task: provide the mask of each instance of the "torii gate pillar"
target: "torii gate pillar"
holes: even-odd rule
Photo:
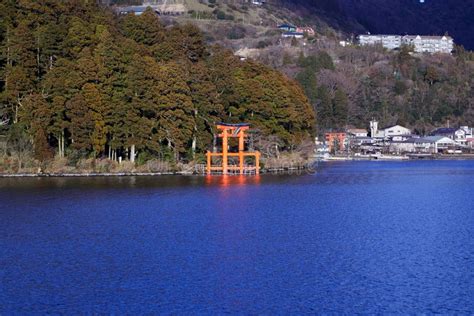
[[[216,128],[222,132],[218,135],[222,140],[222,152],[220,153],[207,152],[207,174],[212,174],[212,172],[220,172],[224,175],[237,172],[240,174],[252,173],[259,174],[260,170],[260,162],[259,164],[260,154],[258,151],[254,152],[245,152],[245,131],[249,129],[250,124],[233,124],[219,123]],[[238,153],[228,151],[229,145],[228,139],[229,137],[234,138],[238,138]],[[222,157],[222,166],[212,166],[212,157]],[[255,157],[255,166],[245,166],[245,157]],[[229,166],[229,157],[238,157],[238,166],[233,165]]]

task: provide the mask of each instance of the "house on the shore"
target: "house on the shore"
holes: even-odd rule
[[[440,136],[447,137],[451,139],[460,145],[465,146],[467,146],[468,140],[469,139],[473,137],[473,133],[472,129],[467,126],[462,126],[458,128],[440,128],[436,129],[429,134],[432,136]]]
[[[468,126],[461,126],[460,129],[463,129],[466,133],[466,138],[471,138],[473,137],[474,129]]]
[[[473,149],[474,149],[474,138],[472,137],[468,138],[467,139],[467,147]]]
[[[456,143],[451,139],[447,137],[439,136],[429,136],[417,139],[413,139],[417,152],[422,152],[423,149],[426,152],[435,153],[439,153],[450,149],[454,149],[456,147]]]
[[[410,135],[412,134],[411,130],[398,124],[389,126],[379,129],[378,126],[378,122],[374,120],[373,119],[370,123],[371,137],[373,138],[377,138],[384,139],[388,140],[398,136],[399,137]],[[396,140],[402,140],[400,139],[393,139]]]
[[[332,132],[327,132],[325,135],[325,141],[328,148],[330,152],[340,150],[338,151],[342,151],[346,148],[347,136],[346,132],[342,131],[334,131]]]
[[[441,136],[428,136],[426,137],[417,138],[413,138],[403,141],[394,141],[390,142],[389,147],[389,152],[398,154],[405,153],[426,153],[435,154],[444,152],[448,150],[456,148],[456,143],[451,139],[447,137]]]
[[[363,137],[367,137],[368,135],[368,131],[365,129],[352,128],[347,130],[347,134],[352,137],[358,137],[356,138]]]

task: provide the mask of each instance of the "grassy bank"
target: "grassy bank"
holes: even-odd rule
[[[80,159],[77,161],[72,161],[65,158],[55,158],[51,160],[41,162],[37,160],[29,158],[20,159],[15,157],[4,157],[0,159],[0,174],[7,175],[24,174],[22,175],[53,174],[57,175],[68,174],[125,174],[129,174],[133,173],[140,174],[157,174],[181,172],[186,169],[183,164],[173,165],[166,161],[154,160],[150,160],[140,165],[129,161],[124,161],[120,163],[116,161],[108,159]]]
[[[42,162],[29,157],[24,157],[20,159],[17,157],[5,156],[0,159],[0,177],[39,177],[60,176],[64,177],[87,176],[144,176],[173,175],[206,174],[205,164],[197,162],[181,163],[175,164],[165,161],[155,159],[140,163],[136,163],[128,161],[119,162],[108,159],[95,159],[91,158],[74,161],[66,158],[56,158]],[[261,172],[266,173],[281,172],[307,169],[314,161],[309,155],[305,155],[299,153],[283,153],[273,157],[265,157],[261,159]]]

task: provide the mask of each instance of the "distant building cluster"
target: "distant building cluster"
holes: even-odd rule
[[[325,147],[328,152],[350,152],[354,154],[381,153],[381,152],[395,154],[425,154],[456,153],[469,152],[474,149],[474,129],[467,126],[462,126],[454,128],[446,127],[436,129],[427,135],[423,136],[413,134],[410,129],[400,125],[394,125],[385,127],[379,129],[377,121],[373,120],[370,123],[370,130],[355,128],[344,130],[329,132],[325,134]]]
[[[450,54],[454,48],[454,40],[449,36],[431,36],[409,35],[402,36],[400,35],[375,35],[368,34],[364,35],[359,35],[358,39],[360,45],[381,45],[386,48],[391,50],[398,49],[403,45],[411,45],[416,53],[443,53]]]
[[[149,6],[154,12],[160,15],[181,15],[187,12],[185,5],[180,3],[174,4],[169,4],[165,1],[160,4],[153,4],[146,1],[143,5],[127,6],[117,6],[113,9],[119,14],[129,14],[140,15],[144,13]]]
[[[282,37],[287,38],[303,38],[306,33],[309,36],[314,36],[315,32],[313,28],[309,27],[299,27],[289,24],[282,24],[278,26],[279,30],[283,31],[282,36]]]

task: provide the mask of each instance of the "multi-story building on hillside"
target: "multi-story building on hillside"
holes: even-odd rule
[[[402,37],[402,43],[406,45],[412,45],[416,53],[445,53],[449,54],[453,51],[454,47],[454,43],[453,39],[449,36],[421,36],[419,35],[415,36],[407,35]]]
[[[396,49],[400,47],[401,47],[401,41],[402,37],[398,35],[373,35],[367,34],[369,35],[360,35],[359,37],[359,41],[360,45],[375,45],[380,44],[384,47],[388,49]]]
[[[454,47],[454,40],[449,36],[431,36],[409,35],[402,36],[400,35],[377,35],[365,34],[358,37],[360,45],[375,45],[379,44],[388,49],[397,49],[404,45],[411,45],[416,53],[445,53],[450,54]]]

